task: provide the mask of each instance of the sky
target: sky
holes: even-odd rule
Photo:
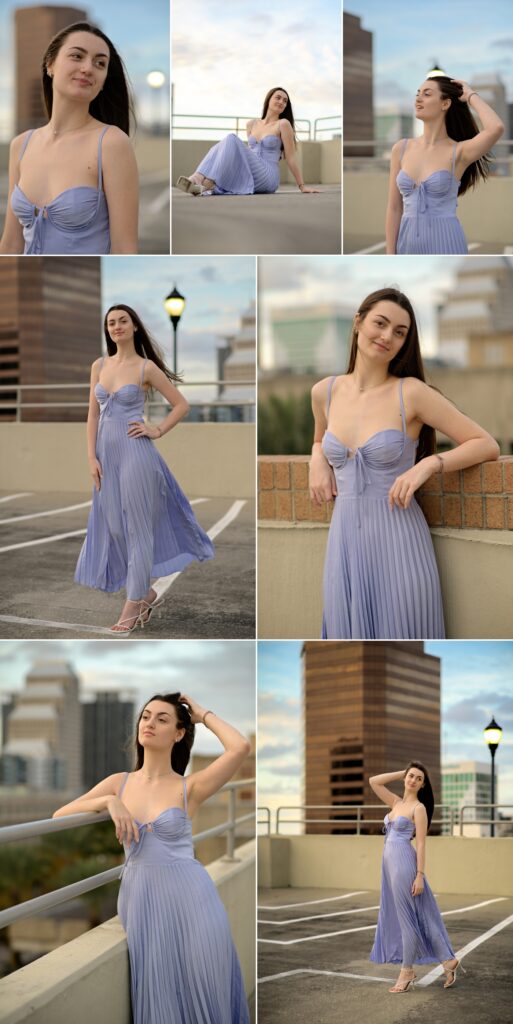
[[[396,256],[393,261],[387,256],[354,257],[353,256],[304,256],[283,258],[270,256],[259,258],[259,360],[263,369],[272,366],[272,347],[269,315],[272,307],[305,306],[310,303],[331,302],[348,305],[353,314],[365,296],[376,289],[389,285],[397,285],[411,300],[417,317],[423,356],[433,356],[437,354],[436,305],[452,286],[461,258],[428,256],[415,258]]]
[[[490,757],[482,732],[493,716],[504,731],[496,759],[499,801],[513,804],[513,641],[425,641],[424,652],[441,658],[442,764],[468,760],[489,762]],[[279,805],[296,805],[302,803],[302,745],[300,641],[260,641],[258,645],[258,767],[259,805],[271,807],[273,813]]]
[[[163,88],[163,94],[168,98],[170,73],[169,18],[169,0],[153,0],[145,4],[137,0],[79,0],[70,6],[87,11],[88,20],[98,25],[112,41],[124,61],[135,95],[141,123],[146,119],[154,117],[154,96],[146,81],[146,76],[150,70],[161,70],[166,76],[166,84]],[[14,39],[13,22],[13,12],[16,8],[34,6],[33,0],[20,0],[16,4],[10,0],[0,0],[0,140],[8,140],[13,134]],[[162,98],[159,110],[168,117],[168,107]],[[42,41],[41,49],[43,53],[47,45]],[[68,6],[62,3],[53,6]]]
[[[188,380],[217,380],[216,350],[224,340],[224,335],[237,333],[241,314],[255,298],[255,258],[248,256],[226,257],[204,256],[110,256],[102,260],[102,308],[106,311],[112,303],[123,302],[136,310],[163,350],[168,366],[172,367],[172,335],[170,321],[162,303],[175,284],[186,299],[186,306],[178,328],[178,368]],[[213,389],[194,389],[193,398],[205,398],[214,393]]]
[[[214,4],[209,0],[174,0],[172,24],[172,71],[175,114],[191,114],[241,116],[245,120],[260,115],[265,94],[270,88],[280,85],[290,94],[295,118],[313,120],[319,117],[341,115],[340,0],[320,0],[314,5],[308,0],[284,0],[280,3],[263,0],[256,5],[253,0],[228,0],[221,4]],[[180,134],[191,138],[191,131]],[[175,137],[181,137],[176,126]]]
[[[412,108],[415,91],[435,61],[453,77],[470,81],[479,75],[491,73],[501,74],[509,100],[513,100],[513,5],[510,0],[490,0],[485,4],[480,0],[430,0],[429,4],[412,3],[408,0],[344,0],[344,11],[362,17],[362,28],[373,32],[374,80],[374,103],[378,107],[399,101]]]
[[[255,731],[255,651],[253,641],[221,640],[184,641],[174,640],[132,641],[128,646],[115,641],[74,640],[66,641],[15,641],[5,640],[0,643],[0,702],[11,692],[23,689],[25,675],[36,659],[68,661],[79,677],[82,694],[108,689],[132,694],[137,710],[156,692],[182,692],[196,700],[205,708],[210,709],[248,736]],[[194,749],[197,753],[218,754],[222,749],[216,737],[207,729],[200,726],[197,731]]]

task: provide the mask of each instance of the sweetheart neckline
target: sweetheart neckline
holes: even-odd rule
[[[324,436],[328,434],[343,448],[347,451],[355,453],[360,450],[366,447],[374,438],[380,434],[393,432],[401,434],[406,439],[412,441],[415,445],[418,441],[418,439],[411,438],[406,432],[397,428],[384,428],[384,429],[377,431],[368,438],[365,443],[354,448],[346,445],[330,430],[326,430]]]
[[[411,824],[415,825],[415,824],[414,820],[408,817],[403,815],[399,815],[395,818],[391,818],[388,812],[385,816],[389,821],[391,823],[394,821],[398,820],[401,818],[410,822]]]
[[[254,138],[257,143],[263,142],[262,141],[266,138],[275,138],[279,139],[279,140],[282,145],[282,142],[281,137],[277,134],[273,133],[269,133],[265,135],[260,139],[259,139],[251,132],[249,136],[249,138]]]
[[[115,391],[108,391],[100,381],[98,380],[95,386],[96,387],[100,386],[107,395],[112,396],[118,393],[125,388],[130,387],[134,387],[146,393],[145,389],[141,385],[134,383],[130,383],[123,385]]]
[[[103,193],[103,189],[99,189],[92,186],[72,186],[62,191],[49,203],[44,204],[43,206],[39,206],[30,200],[26,193],[21,188],[16,182],[14,188],[18,190],[30,206],[39,211],[50,208],[54,204],[63,196],[69,192],[76,190],[83,189],[94,192],[98,195]]]
[[[412,182],[415,188],[419,188],[423,184],[424,184],[432,177],[436,174],[446,173],[449,174],[458,185],[458,187],[461,183],[461,179],[457,179],[451,170],[447,169],[446,168],[434,171],[424,179],[417,183],[405,170],[401,167],[398,172],[398,176],[402,173]]]
[[[175,805],[169,807],[164,809],[155,819],[151,819],[146,822],[142,822],[134,816],[132,816],[138,825],[145,826],[149,824],[154,824],[164,814],[172,810],[178,810],[187,817],[190,822],[192,820],[185,809]]]

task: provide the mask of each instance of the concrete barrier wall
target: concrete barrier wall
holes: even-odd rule
[[[301,888],[314,886],[329,888],[379,890],[383,844],[383,836],[357,836],[308,835],[304,836],[265,836],[258,839],[258,861],[259,885],[272,888],[288,886]],[[426,874],[430,885],[437,893],[472,894],[513,897],[513,874],[511,870],[513,855],[513,838],[468,838],[431,836],[426,841]]]
[[[219,497],[252,498],[255,493],[255,424],[189,424],[185,422],[156,442],[159,451],[189,498],[200,497]],[[10,491],[88,491],[92,486],[87,459],[85,425],[74,423],[9,423],[0,425],[0,489]]]
[[[0,1024],[19,1024],[24,1021],[33,1024],[88,1024],[92,1021],[126,1024],[130,1019],[129,972],[128,953],[124,932],[118,918],[114,918],[8,976],[0,981]],[[255,991],[255,840],[237,849],[238,865],[217,860],[207,868],[226,907],[234,941],[240,958],[248,999]]]
[[[341,178],[341,141],[339,137],[331,140],[319,141],[299,141],[296,158],[303,174],[305,183],[340,184]],[[173,185],[180,175],[188,175],[192,173],[215,142],[211,140],[176,139],[172,145],[172,161]],[[294,179],[289,170],[285,160],[280,160],[280,183],[294,183]]]
[[[465,194],[458,204],[458,216],[468,239],[485,243],[500,243],[505,245],[513,243],[513,177],[492,177],[488,182]],[[389,179],[385,172],[373,171],[352,172],[344,170],[344,231],[347,236],[385,236],[385,219]]]

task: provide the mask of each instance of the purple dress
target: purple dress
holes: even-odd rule
[[[453,146],[452,166],[451,171],[444,169],[434,172],[418,184],[401,168],[396,179],[397,186],[403,198],[403,211],[396,249],[397,255],[422,254],[467,254],[468,250],[464,232],[456,214],[458,192],[460,183],[455,177],[454,172],[457,143]],[[401,163],[409,140],[405,139],[401,154]]]
[[[183,785],[184,808],[174,806],[165,810],[152,822],[138,823],[139,841],[124,846],[126,856],[118,898],[118,913],[126,933],[129,954],[133,1024],[249,1024],[249,1015],[240,966],[231,936],[227,915],[214,883],[201,863],[195,859],[192,838],[192,824],[187,812],[187,792],[185,779]],[[128,776],[127,772],[119,793],[120,798]]]
[[[282,152],[281,139],[275,135],[267,135],[260,141],[250,134],[247,147],[238,136],[232,133],[210,149],[198,166],[197,171],[215,182],[215,186],[212,190],[204,191],[202,195],[273,193],[277,190],[280,181],[279,162]]]
[[[440,963],[455,956],[434,896],[425,877],[423,893],[414,897],[411,891],[417,870],[416,854],[410,843],[415,833],[415,823],[409,818],[401,815],[391,821],[388,813],[384,819],[385,840],[382,863],[382,880],[380,906],[375,938],[369,960],[379,963],[397,963],[405,965]]]
[[[399,381],[399,399],[403,430],[387,429],[376,432],[354,452],[327,429],[322,442],[322,449],[334,472],[338,490],[329,531],[324,570],[324,611],[322,637],[330,639],[424,639],[445,637],[440,584],[429,527],[420,507],[414,497],[408,509],[388,506],[388,492],[396,477],[414,466],[417,442],[407,435],[401,378]],[[329,381],[326,416],[328,420],[334,378]]]
[[[39,255],[102,255],[110,253],[109,217],[106,197],[102,187],[102,140],[109,126],[105,125],[99,134],[97,162],[98,168],[98,187],[80,186],[64,190],[46,206],[38,210],[16,183],[11,196],[11,205],[15,215],[22,225],[25,244],[24,254]],[[32,129],[27,135],[20,154],[20,162],[33,133]]]
[[[146,363],[145,359],[141,373],[140,384],[127,384],[110,394],[99,382],[94,390],[101,409],[97,436],[96,455],[103,469],[100,492],[94,489],[86,536],[76,567],[75,581],[83,585],[112,593],[126,587],[127,599],[136,601],[145,597],[152,578],[181,571],[193,560],[202,561],[214,557],[213,543],[197,522],[189,502],[149,437],[130,437],[127,433],[129,421],[143,419],[145,393],[142,385]]]

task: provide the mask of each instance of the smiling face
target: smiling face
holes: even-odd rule
[[[289,99],[287,93],[281,89],[277,89],[272,95],[269,100],[269,111],[273,113],[278,117],[282,114],[286,107]]]
[[[106,324],[109,335],[112,340],[116,345],[126,343],[133,340],[134,332],[136,328],[129,314],[125,310],[114,309],[109,312],[106,320]]]
[[[96,98],[103,86],[107,77],[110,55],[108,44],[96,34],[84,31],[72,32],[65,37],[59,50],[52,62],[47,65],[47,72],[53,77],[53,88],[70,99],[86,99],[89,104]]]
[[[405,797],[409,794],[418,794],[419,790],[423,787],[425,778],[424,773],[422,770],[412,766],[408,770],[404,779],[405,793]]]
[[[357,314],[356,321],[358,350],[367,357],[387,364],[391,362],[399,352],[407,338],[411,323],[411,319],[407,311],[393,301],[383,300],[376,303],[368,313],[362,317]]]
[[[431,121],[444,115],[451,105],[451,101],[443,96],[436,80],[429,79],[424,82],[417,91],[415,101],[415,114],[418,119],[424,121]]]
[[[171,750],[174,743],[180,741],[184,735],[185,730],[178,727],[175,707],[166,701],[154,700],[148,703],[143,710],[138,723],[138,740],[142,747],[154,750]]]

